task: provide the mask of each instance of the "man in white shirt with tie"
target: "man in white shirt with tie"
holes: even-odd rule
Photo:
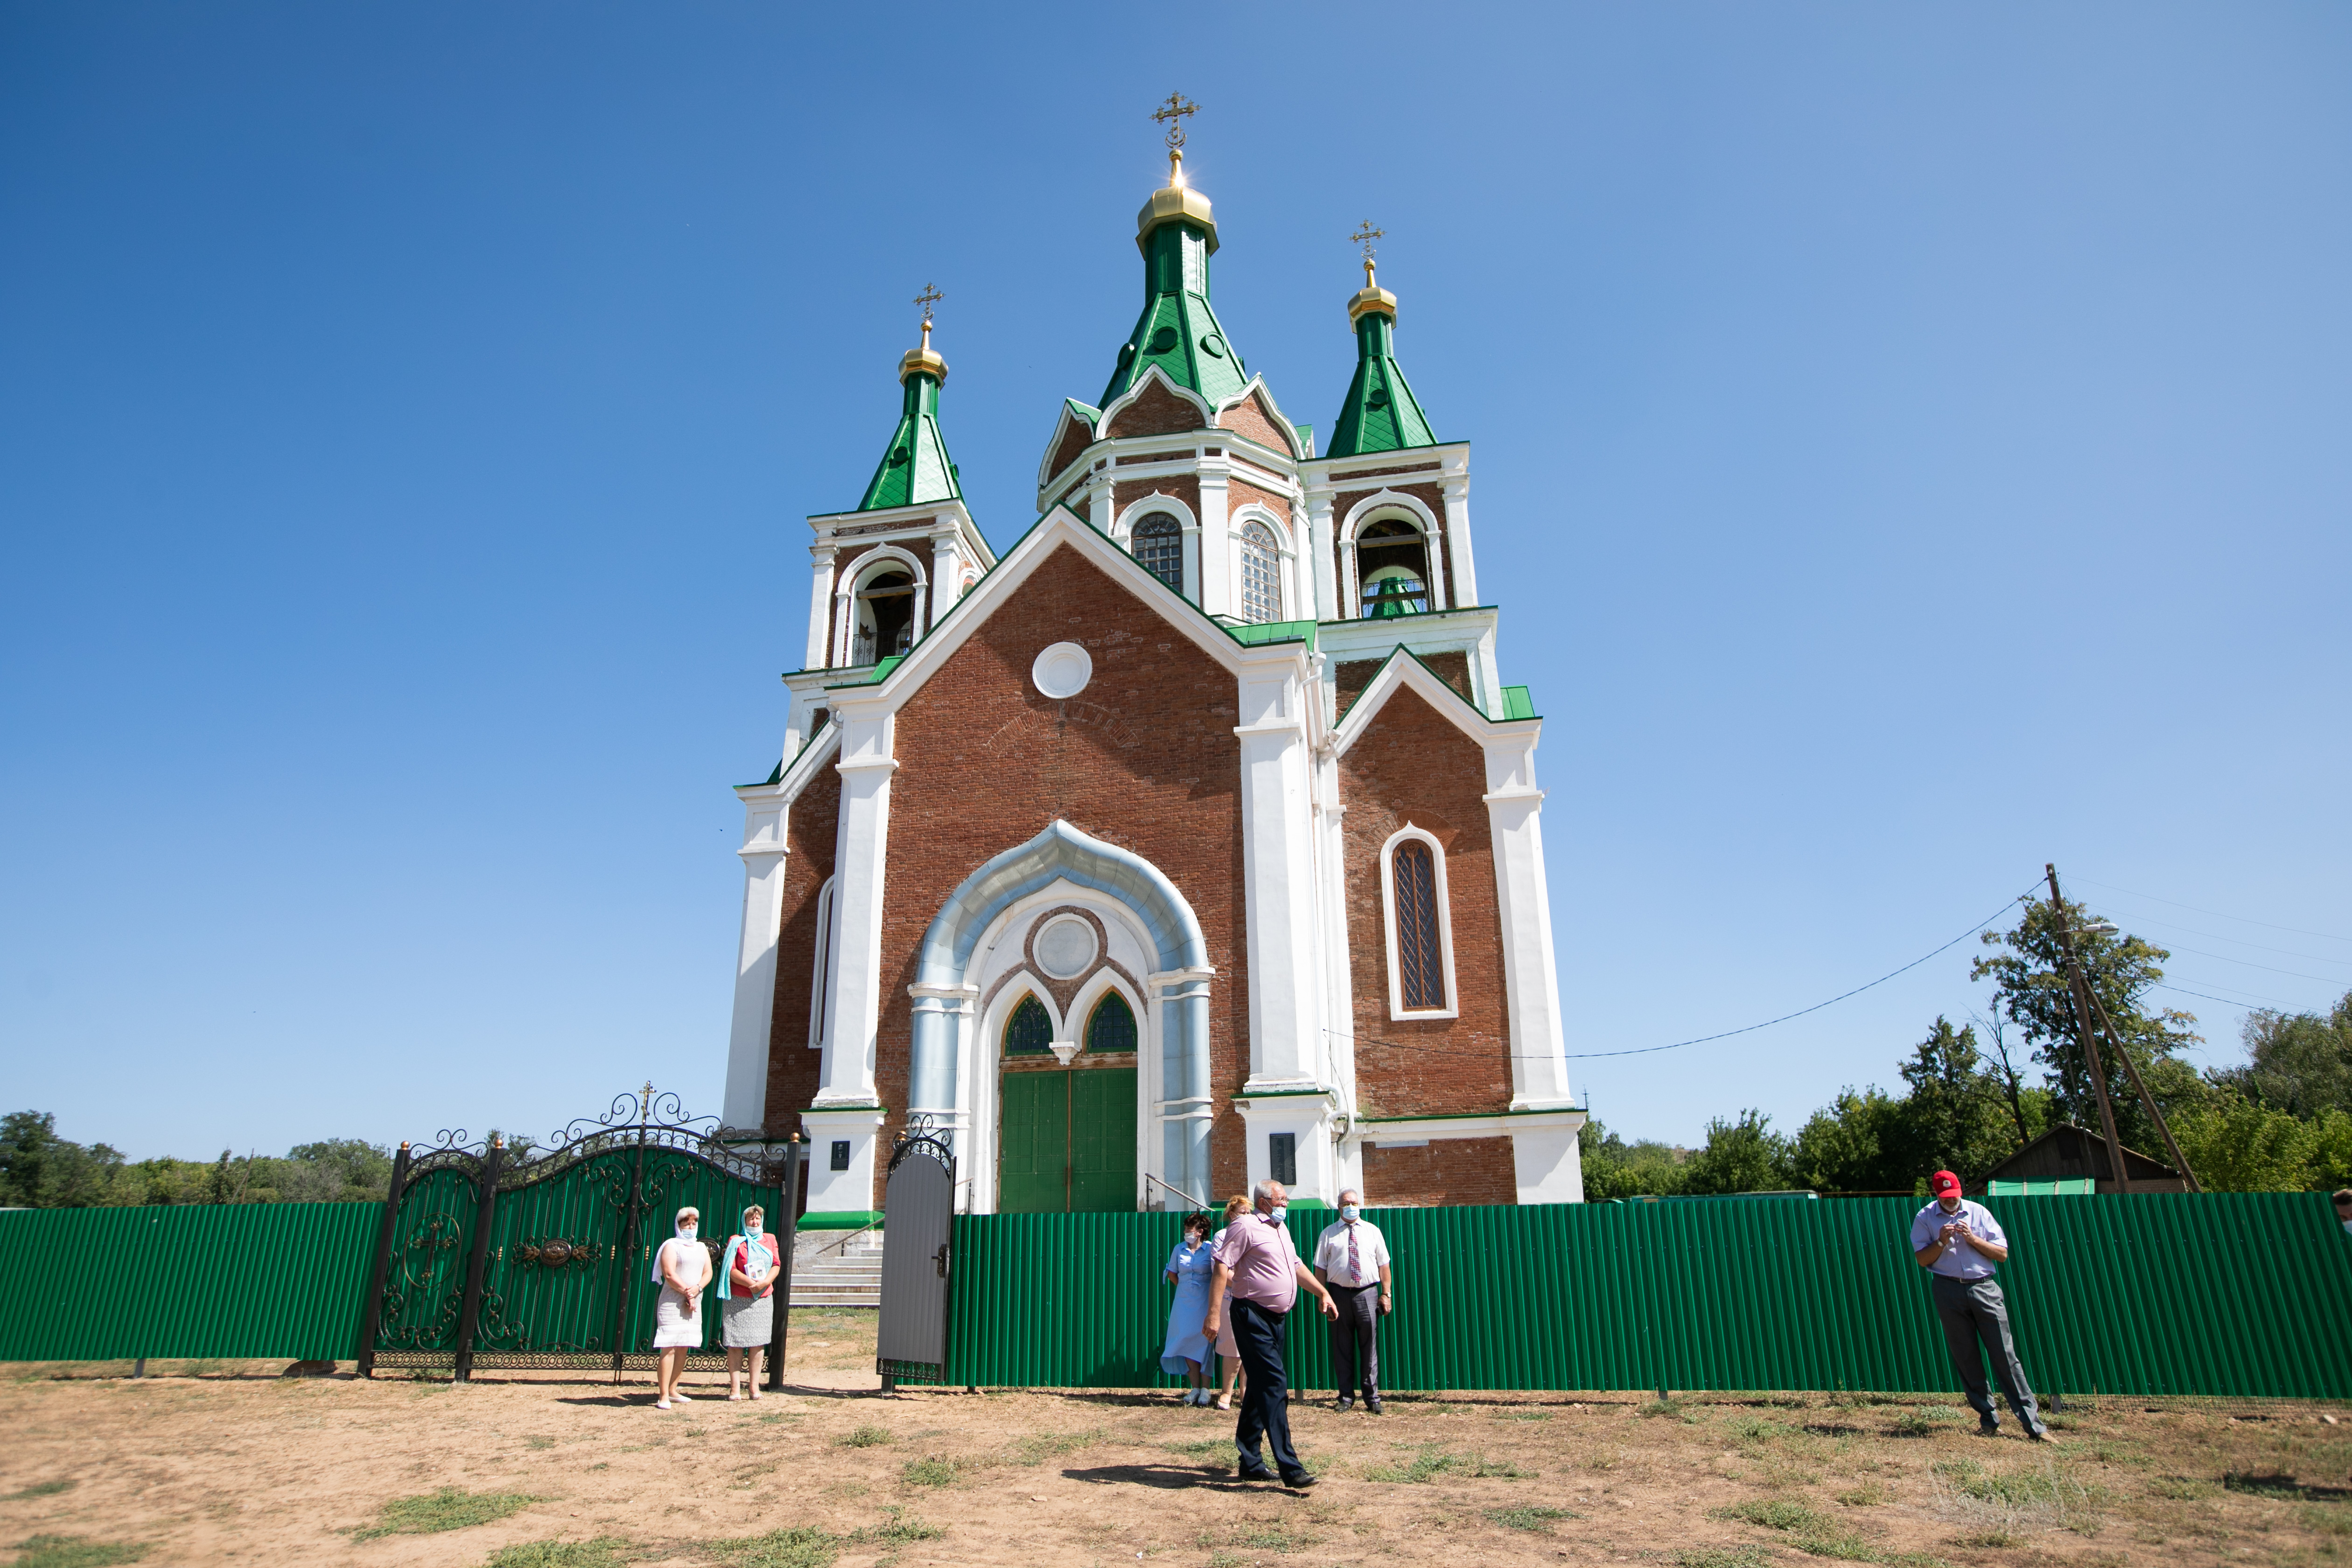
[[[1379,1317],[1392,1310],[1391,1256],[1381,1229],[1361,1216],[1360,1194],[1350,1188],[1339,1193],[1339,1220],[1321,1232],[1313,1264],[1317,1277],[1325,1283],[1339,1310],[1331,1332],[1339,1411],[1351,1409],[1358,1383],[1358,1350],[1360,1345],[1362,1392],[1367,1411],[1380,1415],[1383,1407],[1378,1389],[1377,1332]]]

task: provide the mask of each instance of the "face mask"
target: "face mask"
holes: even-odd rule
[[[758,1238],[763,1235],[763,1227],[761,1222],[753,1221],[746,1221],[745,1233],[747,1238]]]
[[[1360,1210],[1358,1205],[1349,1205],[1341,1206],[1340,1213],[1341,1218],[1345,1221],[1352,1222],[1358,1220],[1360,1215]]]
[[[681,1238],[692,1239],[697,1236],[698,1228],[694,1224],[688,1224],[678,1227],[677,1234]]]
[[[1267,1217],[1271,1223],[1279,1224],[1283,1223],[1286,1215],[1286,1205],[1276,1205],[1269,1211]]]

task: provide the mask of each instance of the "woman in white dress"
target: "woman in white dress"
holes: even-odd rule
[[[673,1401],[686,1401],[688,1397],[677,1388],[690,1351],[702,1345],[705,1321],[698,1310],[701,1294],[710,1282],[711,1268],[708,1251],[698,1238],[699,1212],[689,1205],[677,1211],[675,1237],[664,1241],[655,1255],[651,1279],[663,1287],[656,1304],[654,1344],[657,1353],[657,1409],[669,1410]]]

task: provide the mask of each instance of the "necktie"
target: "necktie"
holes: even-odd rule
[[[1348,1248],[1347,1265],[1351,1284],[1361,1284],[1361,1271],[1359,1257],[1355,1226],[1351,1223],[1346,1226]]]

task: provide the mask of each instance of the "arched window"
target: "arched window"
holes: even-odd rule
[[[1134,556],[1146,569],[1177,593],[1183,593],[1182,530],[1176,517],[1165,512],[1153,512],[1136,522],[1131,537]]]
[[[1414,837],[1397,843],[1391,855],[1396,975],[1396,1000],[1401,1010],[1407,1012],[1436,1011],[1449,1006],[1446,992],[1437,867],[1431,845]]]
[[[852,662],[858,666],[908,652],[913,637],[914,581],[909,574],[899,570],[883,572],[865,582],[856,593],[855,642]]]
[[[1280,618],[1281,609],[1278,550],[1273,531],[1262,523],[1252,522],[1243,532],[1241,548],[1242,609],[1244,621],[1267,624]]]
[[[1117,990],[1107,994],[1094,1009],[1087,1026],[1084,1049],[1088,1053],[1134,1053],[1137,1048],[1138,1030],[1135,1016],[1126,999]]]
[[[1016,1007],[1006,1024],[1003,1038],[1003,1054],[1007,1057],[1049,1054],[1053,1033],[1051,1022],[1045,1011],[1034,995],[1027,995]]]
[[[824,1049],[829,1029],[828,1004],[835,886],[835,879],[828,878],[820,889],[816,903],[816,926],[814,947],[811,1009],[807,1046],[813,1049]],[[826,710],[818,710],[818,716],[821,722]]]
[[[1384,618],[1429,610],[1427,540],[1414,524],[1399,519],[1382,519],[1365,527],[1358,536],[1356,553],[1364,618]]]

